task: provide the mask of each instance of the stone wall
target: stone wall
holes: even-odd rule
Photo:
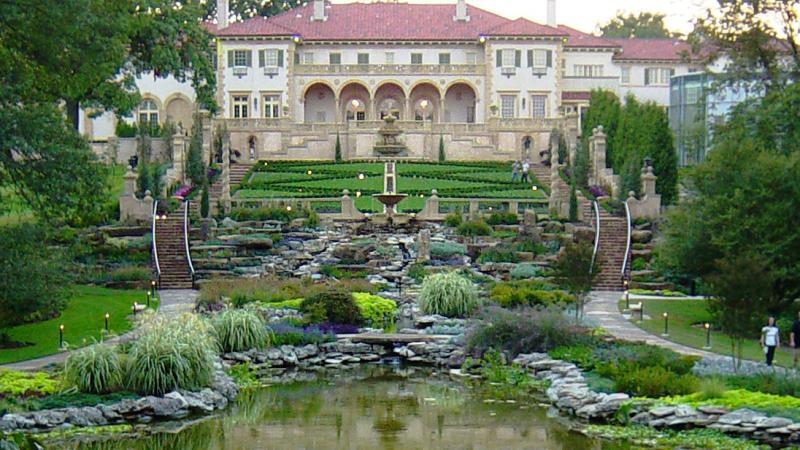
[[[640,199],[635,198],[634,193],[630,192],[626,201],[630,210],[632,219],[659,219],[661,212],[661,196],[656,193],[656,181],[657,177],[654,175],[652,167],[646,165],[642,170],[641,178],[642,188],[642,194]]]
[[[123,191],[119,198],[120,221],[127,224],[148,223],[152,220],[154,200],[149,190],[146,192],[144,198],[140,199],[136,197],[135,193],[137,189],[136,182],[137,175],[128,166],[128,170],[124,176]]]

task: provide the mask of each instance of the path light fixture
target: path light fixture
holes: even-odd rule
[[[664,333],[661,335],[665,337],[669,336],[668,329],[668,313],[666,312],[663,313],[664,323]]]
[[[313,172],[310,170],[308,170],[307,173],[307,175],[311,176],[312,174],[313,176]]]
[[[627,289],[624,291],[625,305],[625,309],[629,311],[630,309],[629,296],[629,292]]]
[[[132,307],[133,315],[136,316],[138,308],[138,303],[136,302],[135,301]]]
[[[289,204],[286,208],[287,212],[291,212],[292,210],[291,204],[290,206]]]
[[[358,179],[360,180],[364,180],[365,178],[365,174],[363,173],[359,173],[358,175]]]
[[[60,349],[64,347],[64,340],[63,336],[64,332],[64,328],[65,328],[63,324],[60,324],[59,327],[59,347]]]
[[[110,314],[108,313],[106,313],[104,317],[105,323],[105,328],[106,332],[109,332],[109,322]]]
[[[536,192],[537,190],[538,192],[538,187],[537,185],[533,185],[532,187],[532,191]]]
[[[706,344],[703,348],[707,350],[711,350],[711,343],[710,339],[711,335],[711,324],[707,321],[704,325],[704,327],[706,331]]]
[[[424,194],[420,193],[419,196],[419,198],[424,198]]]
[[[155,296],[156,288],[156,284],[157,284],[155,280],[152,280],[151,283],[151,295],[154,296]]]
[[[149,292],[147,293],[146,304],[149,309],[150,305],[151,297],[151,293]]]
[[[363,195],[362,194],[361,191],[356,191],[356,197],[359,198]]]

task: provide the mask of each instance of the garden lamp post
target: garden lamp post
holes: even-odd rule
[[[155,279],[154,281],[153,279],[151,282],[151,292],[153,296],[155,295],[156,283]]]
[[[59,347],[61,350],[64,346],[64,340],[63,336],[64,332],[64,326],[65,325],[61,324],[59,326]]]
[[[640,302],[640,309],[639,307],[640,315],[640,322],[643,322],[644,308],[644,303],[642,302]]]
[[[147,293],[146,304],[149,309],[150,305],[151,297],[151,293],[149,292]]]
[[[661,335],[665,337],[669,336],[668,329],[668,313],[666,312],[663,313],[664,323],[664,333]]]
[[[136,317],[138,307],[138,303],[136,302],[135,301],[132,307],[134,317],[135,315]]]
[[[628,311],[630,310],[629,297],[629,292],[626,287],[624,292],[625,304],[625,310]]]
[[[106,313],[104,317],[105,324],[105,328],[106,332],[109,332],[109,322],[110,314],[108,313]]]
[[[706,344],[703,349],[710,350],[711,348],[710,336],[711,334],[711,326],[709,322],[704,323],[704,327],[706,331]]]

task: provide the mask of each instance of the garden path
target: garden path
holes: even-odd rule
[[[161,302],[157,314],[162,314],[168,316],[172,316],[191,311],[194,307],[198,292],[194,290],[160,290],[159,294]],[[69,354],[69,352],[58,353],[39,358],[2,365],[0,367],[6,369],[30,371],[38,370],[50,365],[63,362]],[[135,329],[124,334],[105,341],[111,344],[125,342],[131,340],[135,334]]]
[[[619,339],[637,342],[644,342],[673,350],[680,353],[704,357],[719,358],[720,355],[675,343],[646,332],[626,319],[619,310],[618,303],[621,297],[621,292],[592,291],[584,310],[585,317],[595,322],[613,336]]]

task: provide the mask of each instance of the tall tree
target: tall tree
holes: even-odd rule
[[[112,111],[124,115],[133,110],[140,99],[133,80],[137,76],[150,71],[156,76],[174,75],[178,80],[191,80],[200,101],[213,109],[214,75],[211,60],[211,35],[201,26],[202,0],[191,0],[178,3],[168,0],[20,0],[0,2],[0,188],[16,192],[44,219],[62,219],[77,223],[105,198],[104,171],[84,140],[76,133],[79,107]]]
[[[256,16],[260,16],[267,17],[275,15],[306,3],[306,0],[231,0],[229,7],[231,19],[245,19]],[[217,2],[213,0],[208,0],[205,5],[205,18],[210,21],[217,17]]]
[[[608,136],[614,136],[620,119],[622,105],[618,96],[609,90],[596,89],[591,92],[590,101],[590,108],[586,111],[582,121],[582,143],[585,149],[588,149],[588,140],[592,135],[595,128],[602,125],[604,133]],[[615,152],[613,139],[608,139],[607,146],[607,164],[613,160],[614,150]]]
[[[641,12],[637,15],[630,13],[626,15],[622,12],[618,12],[617,15],[605,24],[600,26],[600,29],[603,37],[616,38],[669,38],[677,35],[669,31],[664,22],[665,15],[660,13]]]
[[[800,85],[794,84],[780,91],[771,91],[764,99],[750,101],[737,107],[726,124],[715,130],[715,140],[706,160],[692,169],[684,183],[690,195],[669,214],[664,230],[664,238],[658,249],[658,264],[674,273],[689,278],[707,278],[715,273],[717,260],[730,259],[742,254],[758,255],[766,261],[764,266],[771,274],[769,302],[764,308],[776,314],[800,295],[800,236],[796,229],[800,219],[800,156],[800,118],[796,113],[800,100]]]
[[[694,32],[689,36],[697,48],[702,47],[709,62],[713,62],[723,55],[728,61],[725,72],[718,75],[720,80],[729,84],[743,85],[757,90],[768,90],[800,81],[800,0],[717,0],[719,6],[708,9],[706,16],[698,20]]]
[[[558,285],[576,296],[576,321],[580,322],[583,310],[583,306],[586,296],[591,290],[594,281],[600,270],[600,265],[598,261],[593,261],[593,246],[588,242],[583,241],[574,243],[570,242],[561,251],[552,265],[554,279]]]

